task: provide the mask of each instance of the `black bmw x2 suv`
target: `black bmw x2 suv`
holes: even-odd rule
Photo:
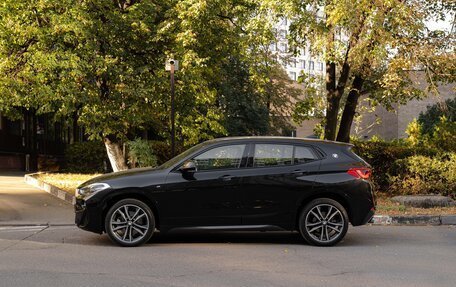
[[[82,229],[98,233],[106,232],[112,241],[122,246],[138,246],[148,241],[156,230],[163,232],[180,229],[219,230],[243,230],[260,231],[279,230],[298,231],[309,244],[321,246],[331,246],[342,240],[346,234],[349,222],[354,226],[366,224],[373,217],[375,209],[375,199],[370,180],[370,166],[351,150],[352,145],[338,142],[282,137],[237,137],[215,139],[198,144],[156,168],[135,169],[103,175],[90,180],[78,187],[76,192],[75,215],[76,224]]]

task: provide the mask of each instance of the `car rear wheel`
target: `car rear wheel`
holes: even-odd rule
[[[299,222],[299,226],[300,232],[304,239],[310,244],[320,246],[331,246],[336,244],[342,240],[346,234],[348,229],[348,216],[344,207],[338,202],[332,199],[326,198],[322,198],[318,199],[315,199],[305,206],[300,215]]]
[[[155,227],[155,219],[153,213],[148,205],[139,200],[133,199],[124,199],[114,204],[109,210],[105,219],[105,230],[109,237],[113,242],[123,246],[131,247],[140,245],[148,241],[153,234]]]

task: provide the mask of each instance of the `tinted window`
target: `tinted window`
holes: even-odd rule
[[[296,145],[295,150],[294,163],[297,164],[305,163],[312,160],[316,159],[316,158],[311,149],[307,147],[297,146]]]
[[[244,154],[245,145],[231,145],[229,146],[225,146],[214,148],[199,155],[193,159],[197,166],[198,170],[209,170],[216,169],[235,168],[239,168],[242,160],[243,152]]]
[[[293,150],[293,146],[289,145],[265,144],[256,144],[255,146],[254,163],[254,167],[273,166],[277,166],[290,165],[292,164]]]

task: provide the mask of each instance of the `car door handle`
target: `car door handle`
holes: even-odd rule
[[[229,181],[233,179],[235,177],[233,176],[228,175],[224,175],[218,178],[224,181]]]

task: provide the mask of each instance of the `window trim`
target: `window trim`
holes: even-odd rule
[[[316,150],[314,146],[309,144],[302,143],[294,143],[280,142],[280,143],[269,141],[263,142],[256,142],[250,143],[248,158],[246,165],[246,168],[278,168],[293,167],[303,165],[317,161],[321,160],[324,158],[322,154]],[[261,144],[282,145],[290,145],[293,147],[292,162],[294,162],[290,165],[260,166],[254,166],[254,159],[255,147],[257,144]],[[295,163],[295,150],[297,146],[308,148],[312,153],[315,157],[315,159],[309,161],[304,163]]]

